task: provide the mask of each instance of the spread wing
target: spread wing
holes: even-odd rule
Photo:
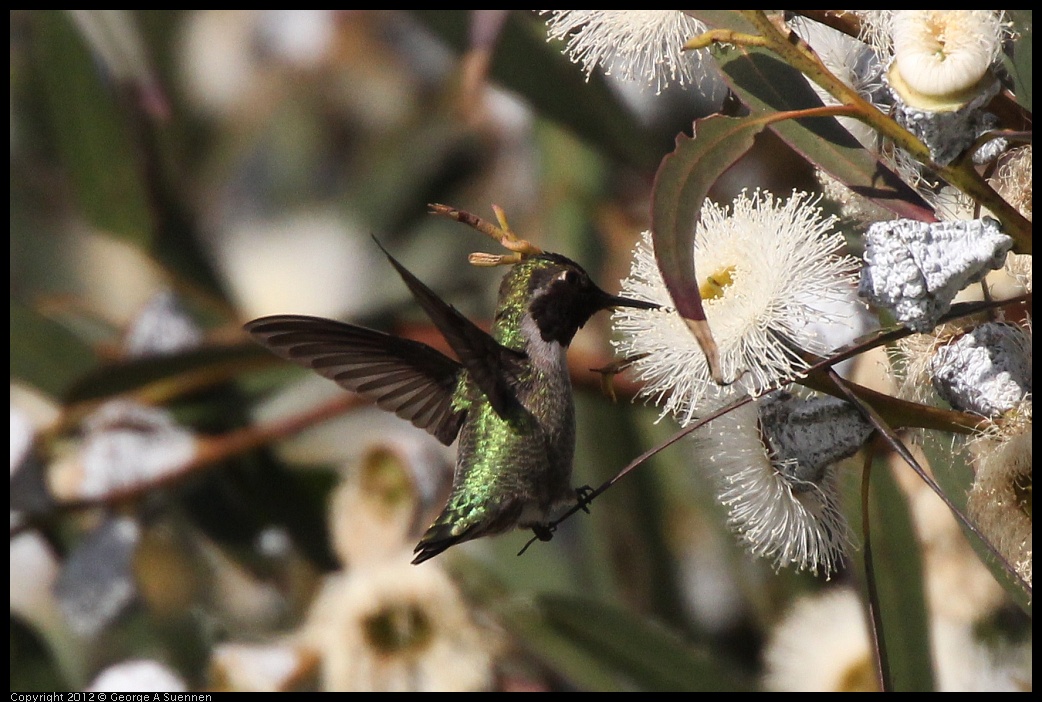
[[[436,326],[458,357],[471,378],[482,392],[488,397],[493,408],[501,417],[505,416],[509,407],[517,401],[513,387],[527,357],[524,353],[505,347],[439,297],[388,253],[377,241],[383,251],[404,281],[413,295]]]
[[[366,328],[315,317],[292,315],[278,315],[256,319],[246,324],[245,329],[260,343],[279,356],[308,368],[373,401],[379,406],[425,430],[448,446],[456,439],[466,411],[453,409],[452,400],[463,366],[427,345]]]

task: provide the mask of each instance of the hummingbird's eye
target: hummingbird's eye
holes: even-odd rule
[[[571,285],[575,285],[579,283],[580,279],[578,272],[570,269],[565,271],[561,274],[560,279]]]

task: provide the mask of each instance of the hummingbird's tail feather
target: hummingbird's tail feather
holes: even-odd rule
[[[495,504],[486,504],[476,515],[472,509],[468,517],[462,517],[459,508],[447,507],[435,522],[424,534],[414,550],[415,556],[412,563],[419,564],[441,553],[454,545],[482,537],[502,533],[518,526],[524,505],[523,501],[507,500],[506,502]]]
[[[411,563],[417,565],[441,553],[450,547],[459,543],[476,537],[478,535],[473,533],[479,525],[474,525],[470,528],[458,534],[453,534],[453,523],[438,522],[431,526],[414,549],[415,556]]]

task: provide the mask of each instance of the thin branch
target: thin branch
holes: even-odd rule
[[[115,504],[135,499],[153,490],[163,487],[232,457],[294,435],[308,428],[326,421],[368,403],[359,396],[345,393],[327,402],[296,415],[264,424],[251,426],[216,437],[203,437],[198,440],[197,449],[190,460],[152,480],[141,481],[99,496],[76,500],[61,501],[57,505],[59,509],[76,509]]]

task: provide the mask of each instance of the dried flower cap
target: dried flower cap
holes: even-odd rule
[[[133,558],[141,539],[141,530],[136,521],[127,517],[116,517],[108,520],[88,535],[76,548],[65,561],[54,588],[60,607],[72,629],[82,636],[92,637],[98,635],[108,626],[129,606],[137,592],[133,571]]]
[[[874,223],[865,234],[865,265],[862,271],[859,294],[874,304],[891,310],[897,319],[908,328],[921,332],[929,332],[948,310],[957,293],[971,283],[980,281],[988,272],[1002,266],[1007,253],[1013,247],[1013,240],[1001,232],[998,222],[989,218],[976,220],[928,223],[911,220],[897,220]]]
[[[969,101],[946,110],[928,109],[904,101],[890,74],[886,77],[896,99],[894,110],[896,120],[929,147],[931,159],[939,165],[947,165],[960,156],[978,137],[996,126],[997,118],[983,109],[1000,89],[997,81],[988,81]],[[997,157],[1009,144],[1003,137],[987,141],[972,156],[975,162],[984,163]]]
[[[854,406],[835,397],[800,398],[782,391],[766,395],[759,404],[759,413],[762,430],[775,460],[792,466],[792,471],[786,471],[795,481],[819,482],[831,465],[856,453],[874,429]]]
[[[124,340],[124,350],[130,358],[139,358],[164,355],[197,348],[203,342],[203,334],[199,327],[185,309],[177,295],[172,290],[161,290],[154,295],[134,319],[127,331]]]
[[[81,500],[102,498],[124,490],[132,489],[141,483],[155,481],[178,470],[195,457],[199,443],[192,432],[178,424],[167,410],[124,400],[113,400],[101,406],[84,421],[84,439],[77,453],[59,460],[51,466],[48,477],[51,491],[58,499]]]
[[[930,370],[933,384],[939,395],[955,409],[972,412],[989,417],[996,417],[1013,409],[1030,394],[1032,386],[1032,337],[1017,325],[1002,323],[985,323],[956,338],[950,343],[939,348],[932,358]]]
[[[862,24],[862,36],[888,66],[884,77],[891,91],[896,120],[928,146],[934,163],[946,165],[962,154],[984,132],[994,127],[995,118],[982,110],[999,89],[999,83],[991,69],[1000,55],[1007,25],[1002,11],[978,10],[869,10],[857,12]],[[982,161],[993,158],[1007,146],[1004,139],[994,139],[985,144],[973,157]]]

